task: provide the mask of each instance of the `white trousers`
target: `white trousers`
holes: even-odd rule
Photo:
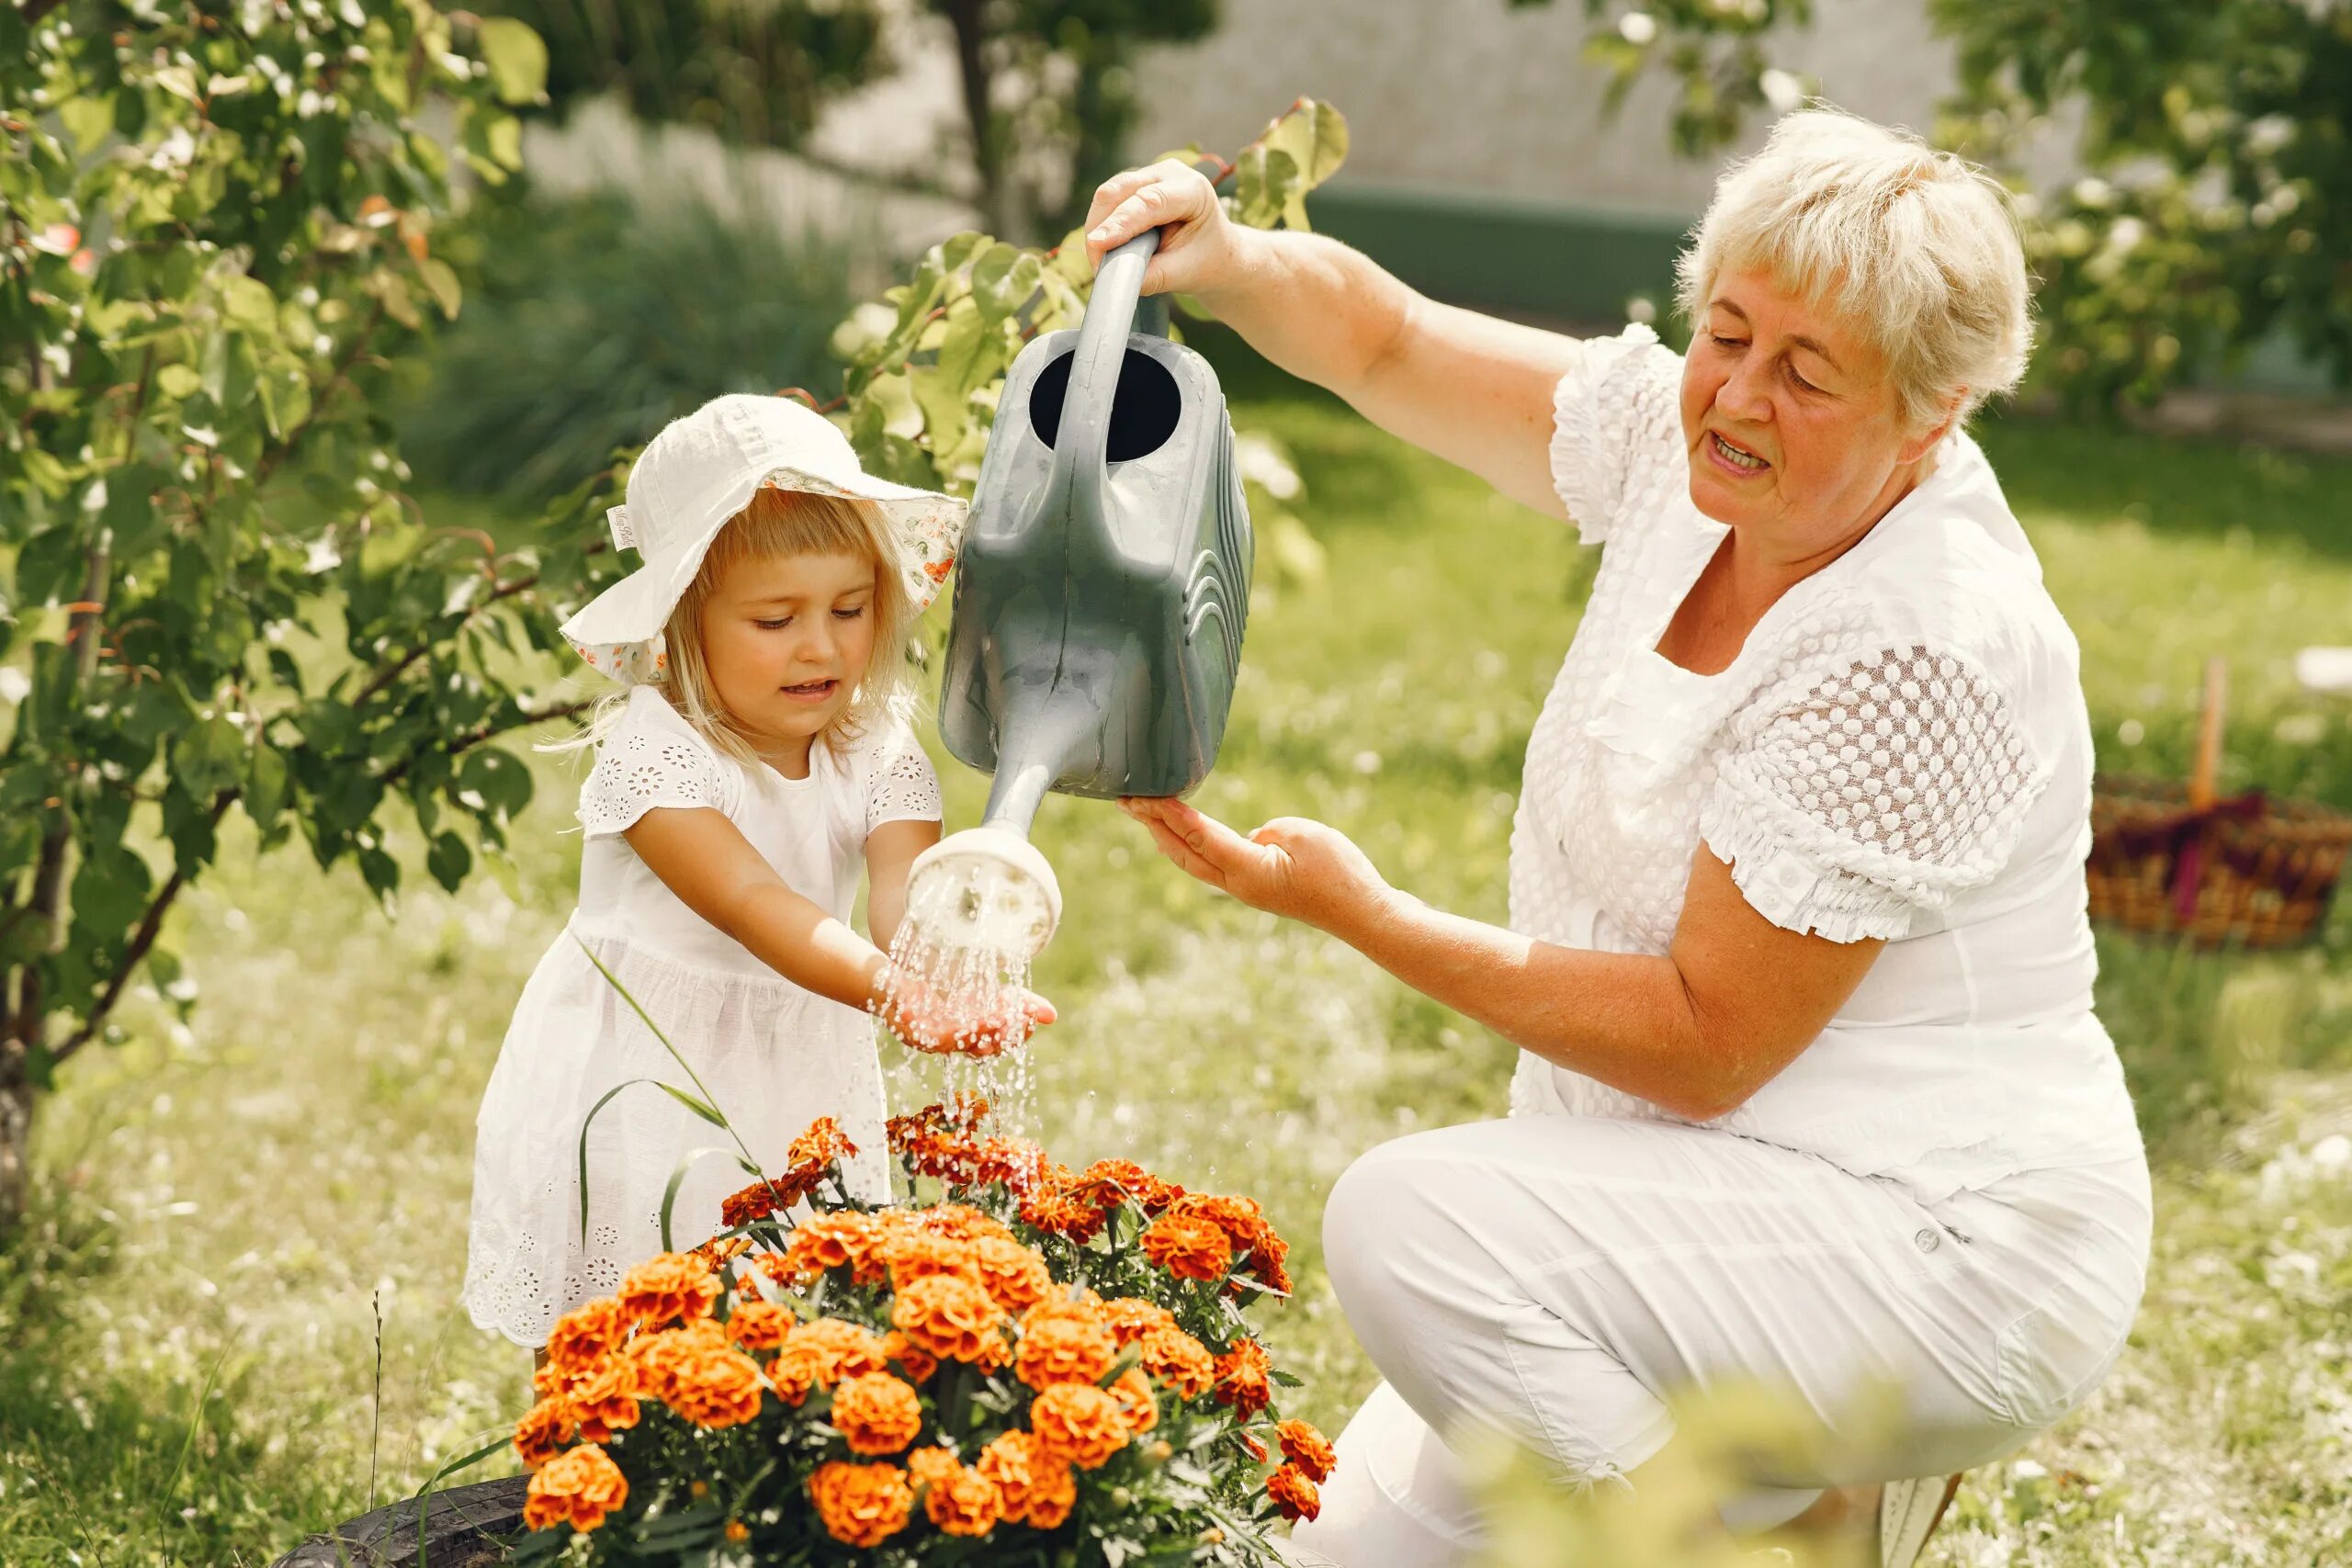
[[[1347,1317],[1385,1380],[1343,1431],[1319,1522],[1300,1525],[1295,1539],[1347,1568],[1436,1568],[1476,1550],[1482,1525],[1443,1438],[1497,1429],[1530,1447],[1576,1486],[1621,1478],[1664,1448],[1674,1429],[1662,1395],[1722,1381],[1764,1379],[1790,1388],[1833,1434],[1871,1384],[1899,1386],[1904,1417],[1895,1444],[1853,1473],[1759,1475],[1759,1493],[1724,1508],[1725,1522],[1743,1531],[1785,1522],[1826,1487],[1952,1472],[2001,1458],[2085,1400],[2120,1352],[2144,1286],[2152,1214],[2145,1161],[2026,1173],[1925,1206],[1894,1179],[1857,1177],[1817,1156],[1702,1126],[1573,1116],[1528,1116],[1417,1134],[1374,1149],[1341,1175],[1325,1218],[1326,1265]]]

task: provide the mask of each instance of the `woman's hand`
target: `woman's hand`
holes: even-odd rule
[[[886,964],[876,972],[871,1007],[907,1047],[930,1054],[992,1057],[1021,1046],[1037,1028],[1056,1021],[1057,1012],[1046,999],[1026,988],[1001,994],[993,1008],[976,1011],[971,1002],[960,998],[954,1004],[922,981]]]
[[[1176,798],[1125,797],[1119,807],[1148,828],[1159,850],[1187,873],[1257,908],[1299,920],[1351,942],[1397,897],[1363,852],[1346,837],[1325,824],[1297,818],[1273,818],[1245,837]]]
[[[1086,249],[1097,269],[1107,252],[1155,226],[1162,231],[1158,249],[1144,273],[1142,293],[1182,292],[1212,299],[1238,270],[1238,238],[1208,178],[1184,163],[1170,159],[1118,175],[1097,188],[1086,220]]]

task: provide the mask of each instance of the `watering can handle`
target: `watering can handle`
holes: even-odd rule
[[[1151,228],[1118,246],[1103,257],[1080,328],[1055,446],[1060,472],[1087,479],[1097,479],[1104,471],[1112,409],[1130,333],[1134,330],[1144,272],[1159,242],[1159,231]]]

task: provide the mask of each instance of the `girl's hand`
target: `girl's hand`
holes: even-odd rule
[[[1119,807],[1148,828],[1160,851],[1187,873],[1259,909],[1297,919],[1348,941],[1397,897],[1362,851],[1341,833],[1322,823],[1294,818],[1274,818],[1245,837],[1176,798],[1125,797]]]
[[[1022,1045],[1035,1029],[1055,1021],[1057,1014],[1047,1000],[1024,988],[1013,994],[999,1016],[977,1015],[968,1004],[956,1007],[923,983],[885,965],[877,974],[874,986],[875,1010],[892,1031],[910,1048],[932,1054],[991,1057]]]
[[[1152,228],[1161,229],[1159,248],[1146,268],[1141,286],[1144,295],[1180,291],[1211,298],[1237,272],[1238,238],[1208,178],[1184,163],[1170,159],[1118,175],[1097,188],[1086,220],[1086,254],[1098,269],[1106,252]]]

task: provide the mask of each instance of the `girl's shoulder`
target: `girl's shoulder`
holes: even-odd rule
[[[653,807],[708,807],[733,818],[741,808],[744,794],[741,770],[716,748],[654,687],[640,685],[632,691],[620,716],[596,747],[594,763],[582,785],[578,815],[590,838],[620,833]]]
[[[935,771],[911,724],[900,715],[876,715],[855,733],[840,736],[831,744],[845,792],[853,800],[866,833],[887,820],[904,818],[938,819],[942,815],[941,793]]]

